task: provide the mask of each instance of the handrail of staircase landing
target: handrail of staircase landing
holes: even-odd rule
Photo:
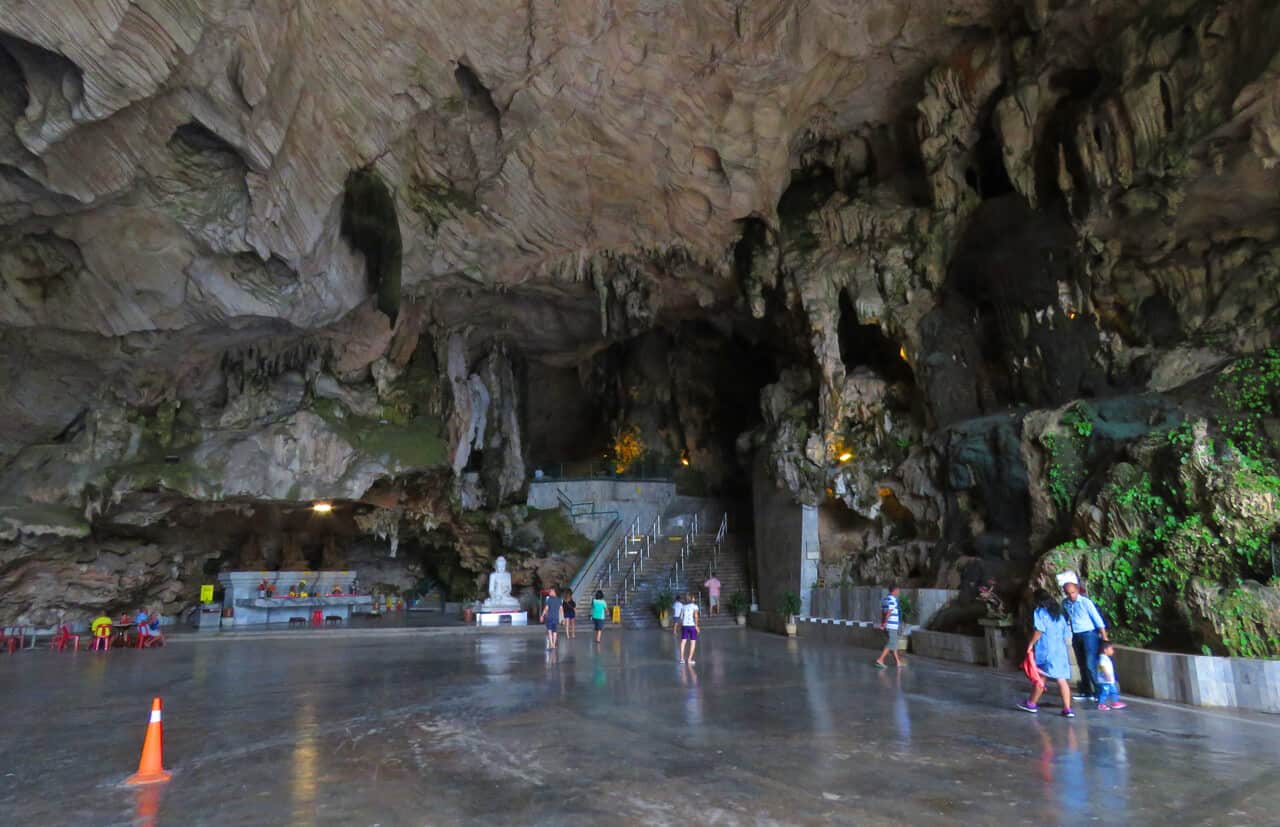
[[[615,601],[616,605],[625,605],[632,591],[638,587],[638,576],[644,572],[644,561],[652,556],[653,545],[661,528],[660,517],[656,517],[649,530],[645,534],[640,534],[640,516],[638,514],[618,550],[619,566],[623,552],[630,556],[629,544],[634,542],[640,546],[636,553],[636,558],[621,578],[621,587],[616,591]],[[609,584],[612,585],[612,577]]]
[[[574,502],[562,488],[557,488],[556,493],[560,508],[564,510],[566,514],[572,521],[582,517],[589,518],[609,515],[620,516],[617,510],[597,510],[595,501],[591,500],[580,502]],[[586,507],[585,511],[579,509]]]
[[[595,577],[598,573],[600,563],[608,557],[606,551],[612,547],[612,541],[621,522],[621,516],[615,516],[593,548],[587,559],[571,581],[570,588],[577,594],[582,583],[587,582],[589,577]]]

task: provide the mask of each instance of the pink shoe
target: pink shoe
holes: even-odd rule
[[[1100,711],[1109,711],[1112,707],[1105,703],[1099,703],[1096,708]]]
[[[1121,701],[1116,701],[1110,704],[1110,708],[1114,710],[1119,710],[1127,708],[1127,704]]]

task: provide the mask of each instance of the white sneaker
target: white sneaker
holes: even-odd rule
[[[685,664],[686,661],[683,659],[679,659],[678,662],[680,664]]]
[[[689,666],[690,665],[695,665],[696,663],[696,661],[692,659],[691,659],[687,662]]]

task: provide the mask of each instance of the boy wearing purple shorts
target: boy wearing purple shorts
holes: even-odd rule
[[[694,657],[699,636],[700,614],[698,604],[691,599],[683,607],[680,620],[681,628],[681,640],[679,652],[679,663],[695,664]],[[688,645],[688,658],[686,662],[685,654],[686,645]]]

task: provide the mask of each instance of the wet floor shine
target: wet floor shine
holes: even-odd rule
[[[610,633],[598,650],[585,634],[549,656],[540,638],[505,635],[190,642],[159,650],[63,655],[40,651],[0,658],[4,737],[0,741],[0,821],[7,824],[102,825],[805,824],[1280,824],[1280,721],[1142,704],[1112,714],[1086,710],[1070,722],[1044,707],[1038,717],[1010,709],[1022,686],[988,671],[914,659],[903,673],[874,671],[868,652],[732,629],[708,631],[694,667],[676,664],[672,637],[658,632]],[[167,784],[142,793],[119,785],[136,766],[153,694],[163,697]]]

